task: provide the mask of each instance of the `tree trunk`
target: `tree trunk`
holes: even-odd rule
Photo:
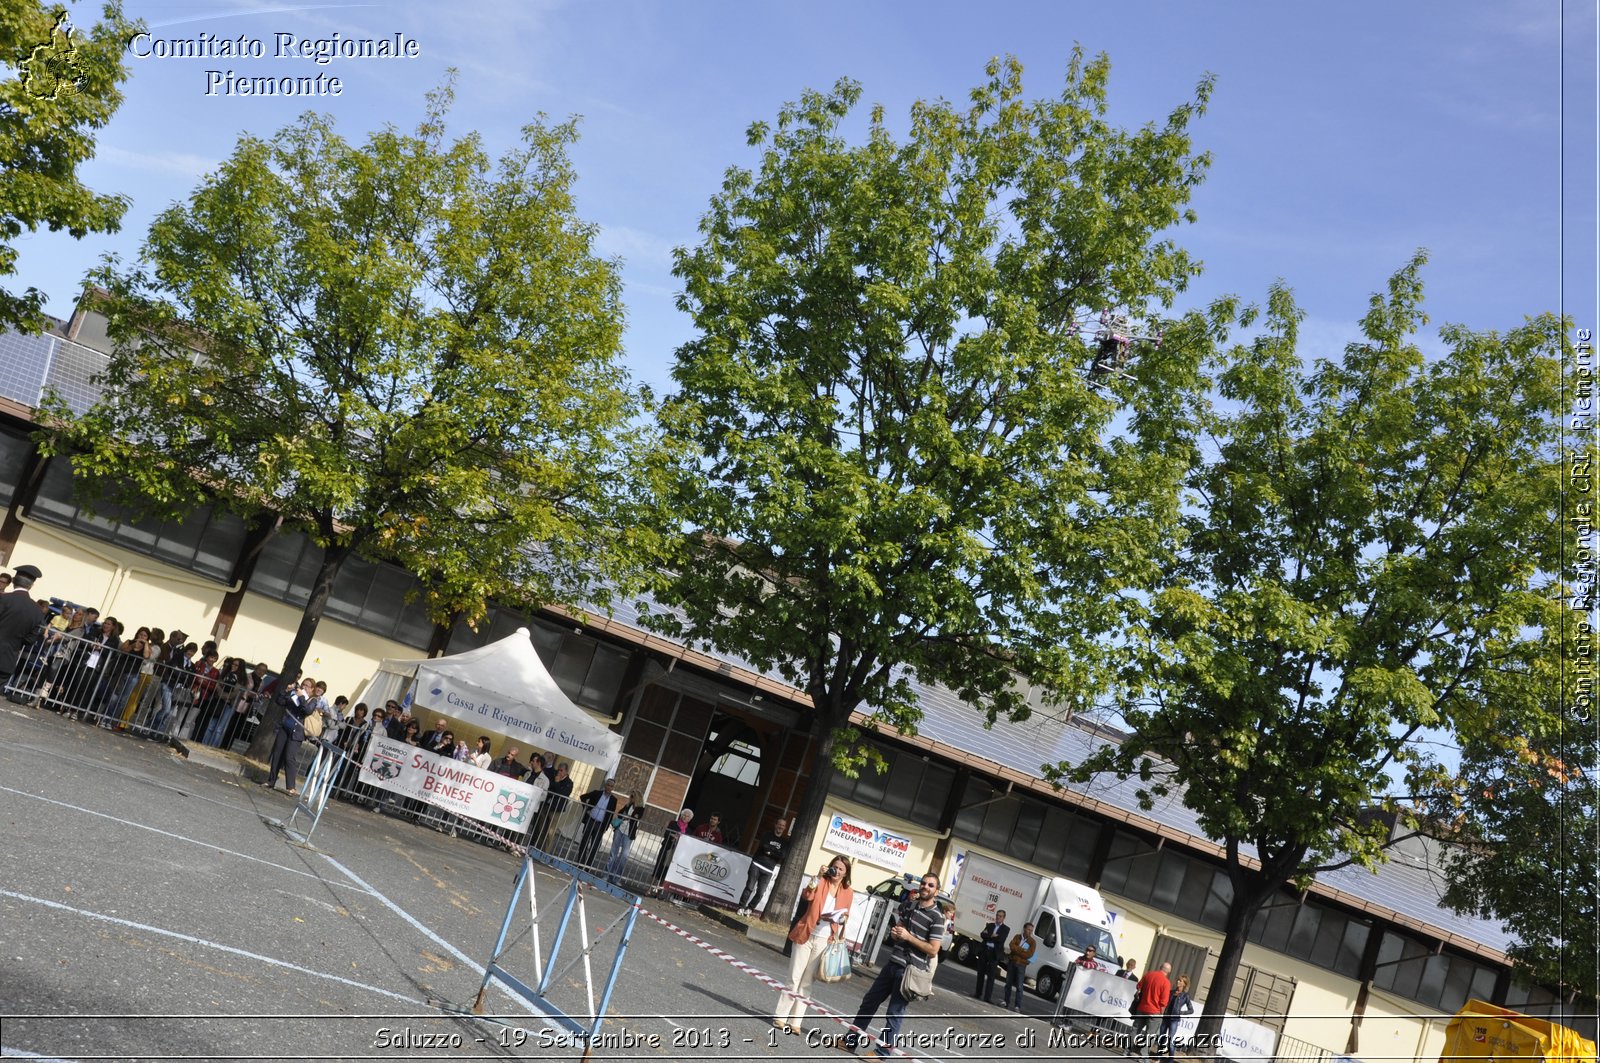
[[[1232,876],[1234,890],[1223,928],[1223,941],[1210,985],[1206,989],[1204,1010],[1197,1028],[1197,1046],[1191,1055],[1217,1059],[1221,1027],[1244,951],[1251,922],[1266,902],[1288,882],[1288,876],[1273,876],[1274,882],[1259,874],[1240,867]]]
[[[850,715],[848,709],[842,711],[815,702],[811,733],[816,755],[800,807],[793,814],[788,853],[769,896],[769,902],[762,918],[787,924],[805,878],[813,869],[803,866],[806,854],[810,852],[820,816],[826,804],[832,779],[836,773],[832,758],[837,726]]]
[[[324,550],[324,557],[296,633],[283,663],[274,693],[286,690],[288,685],[299,681],[304,660],[312,642],[336,578],[352,550],[349,546],[331,545]],[[246,755],[257,760],[265,760],[269,755],[275,732],[283,711],[274,696],[260,711],[261,722],[257,727]]]

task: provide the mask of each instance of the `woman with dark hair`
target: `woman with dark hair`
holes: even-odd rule
[[[237,715],[236,710],[240,697],[247,684],[248,673],[241,658],[228,658],[224,662],[217,684],[217,709],[205,733],[204,744],[227,749],[224,740],[230,730],[235,730],[234,721]]]
[[[842,855],[835,855],[821,868],[801,895],[801,915],[789,932],[788,939],[793,943],[790,968],[791,990],[781,991],[772,1026],[791,1034],[800,1034],[807,1007],[805,1001],[824,954],[832,943],[841,939],[850,913],[853,898],[850,861]]]

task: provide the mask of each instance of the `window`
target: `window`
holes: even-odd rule
[[[865,767],[854,781],[836,774],[829,791],[840,797],[883,810],[884,814],[899,817],[924,826],[936,827],[948,802],[955,777],[954,769],[925,759],[919,754],[902,750],[878,747],[887,762],[882,773]]]
[[[243,520],[232,514],[209,507],[200,508],[179,522],[138,519],[126,508],[104,504],[95,515],[89,514],[74,502],[72,469],[65,460],[51,460],[47,466],[33,510],[39,518],[173,564],[196,574],[226,583],[242,549],[246,530]],[[10,459],[6,451],[0,448],[0,476],[5,475],[4,462]]]
[[[1049,911],[1041,911],[1038,915],[1038,924],[1035,929],[1042,944],[1047,948],[1054,948],[1057,943],[1057,934],[1055,918]]]
[[[729,744],[727,752],[723,753],[711,767],[712,773],[722,775],[752,787],[759,786],[761,751],[745,742],[735,740]],[[712,741],[718,736],[712,735]]]
[[[420,583],[413,575],[394,565],[350,554],[336,576],[324,612],[327,617],[411,646],[426,647],[432,639],[433,624],[421,599]],[[322,564],[323,551],[304,533],[280,531],[268,538],[251,579],[250,590],[304,608]]]
[[[33,451],[32,441],[25,436],[18,437],[6,432],[0,432],[0,508],[7,507],[11,504],[15,490]]]
[[[1102,889],[1138,902],[1147,902],[1160,858],[1153,844],[1134,834],[1119,829],[1114,834],[1102,880]]]

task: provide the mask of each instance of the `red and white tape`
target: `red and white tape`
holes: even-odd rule
[[[820,1016],[838,1023],[846,1030],[875,1043],[878,1037],[853,1025],[850,1021],[819,1002],[794,992],[787,982],[776,979],[750,964],[700,938],[652,911],[641,907],[641,914],[699,948],[762,983],[798,1000]],[[918,1058],[896,1047],[889,1047],[893,1056],[910,1059]]]

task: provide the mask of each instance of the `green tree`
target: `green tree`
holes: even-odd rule
[[[850,719],[858,707],[909,734],[921,715],[911,681],[944,684],[990,717],[1027,715],[1025,674],[1063,701],[1086,698],[1108,679],[1118,595],[1153,579],[1149,564],[1177,516],[1177,479],[1190,460],[1181,411],[1199,366],[1201,321],[1177,322],[1122,373],[1096,375],[1088,322],[1120,307],[1139,319],[1180,291],[1198,267],[1163,234],[1191,216],[1186,204],[1208,161],[1192,152],[1188,127],[1209,98],[1209,81],[1163,122],[1128,132],[1105,121],[1107,59],[1085,60],[1075,53],[1059,97],[1025,101],[1018,63],[995,60],[965,108],[942,101],[915,104],[903,142],[874,108],[860,145],[841,134],[861,93],[848,79],[783,108],[775,126],[751,126],[760,169],[730,168],[702,223],[700,246],[679,253],[675,269],[699,335],[676,352],[674,395],[661,413],[666,435],[683,443],[680,465],[663,493],[688,530],[656,595],[675,609],[648,622],[776,670],[809,696],[816,763],[795,816],[794,850],[807,851],[836,769],[854,773],[872,756]],[[775,911],[794,896],[803,867],[787,860],[773,892]]]
[[[212,501],[247,514],[270,512],[323,547],[323,560],[282,671],[297,675],[340,567],[354,553],[393,561],[422,576],[434,618],[477,618],[491,597],[532,602],[569,599],[629,552],[609,524],[638,402],[619,363],[622,318],[618,270],[591,250],[595,229],[575,215],[567,150],[576,135],[574,123],[527,125],[521,146],[492,163],[475,135],[445,142],[449,86],[430,95],[427,116],[413,135],[385,127],[358,147],[336,135],[329,119],[309,114],[268,141],[245,136],[219,170],[152,224],[141,270],[108,266],[102,277],[115,345],[97,405],[77,418],[56,398],[48,404],[50,452],[70,453],[86,505],[105,497],[150,513],[176,515]],[[264,724],[251,751],[271,737]]]
[[[14,0],[0,6],[0,61],[5,68],[0,80],[0,278],[13,274],[17,260],[16,237],[44,226],[80,238],[91,232],[116,232],[128,202],[123,196],[95,194],[78,180],[77,167],[94,155],[93,132],[106,124],[122,100],[119,86],[127,74],[122,58],[127,41],[140,27],[124,20],[119,3],[107,3],[101,21],[85,36],[67,24],[64,6],[45,7],[31,0]],[[0,326],[38,332],[45,326],[44,293],[33,287],[19,294],[0,287]]]
[[[1595,884],[1600,883],[1600,732],[1594,713],[1594,623],[1592,612],[1568,630],[1560,663],[1547,656],[1509,663],[1491,678],[1494,715],[1463,735],[1457,784],[1436,794],[1430,828],[1448,842],[1446,903],[1460,910],[1503,920],[1517,938],[1509,953],[1528,981],[1565,987],[1592,1002],[1600,992],[1600,914]],[[1592,490],[1578,505],[1589,507],[1579,531],[1592,543],[1592,500]]]
[[[1338,358],[1304,362],[1295,342],[1300,312],[1281,285],[1271,293],[1259,337],[1227,352],[1208,402],[1197,409],[1205,456],[1188,474],[1182,537],[1150,589],[1137,642],[1141,651],[1123,714],[1132,737],[1056,774],[1081,783],[1100,770],[1142,779],[1142,800],[1177,792],[1208,836],[1223,843],[1231,892],[1221,948],[1201,1030],[1218,1030],[1253,917],[1276,892],[1340,865],[1376,866],[1392,838],[1382,807],[1414,829],[1427,803],[1399,797],[1397,781],[1412,795],[1432,795],[1451,782],[1432,754],[1434,739],[1482,727],[1501,709],[1494,692],[1507,686],[1502,670],[1516,662],[1539,662],[1547,675],[1559,660],[1564,614],[1561,583],[1573,575],[1572,529],[1563,526],[1561,395],[1566,344],[1561,321],[1542,316],[1504,335],[1445,327],[1443,356],[1426,360],[1413,341],[1423,317],[1420,254],[1373,299],[1358,341]]]

